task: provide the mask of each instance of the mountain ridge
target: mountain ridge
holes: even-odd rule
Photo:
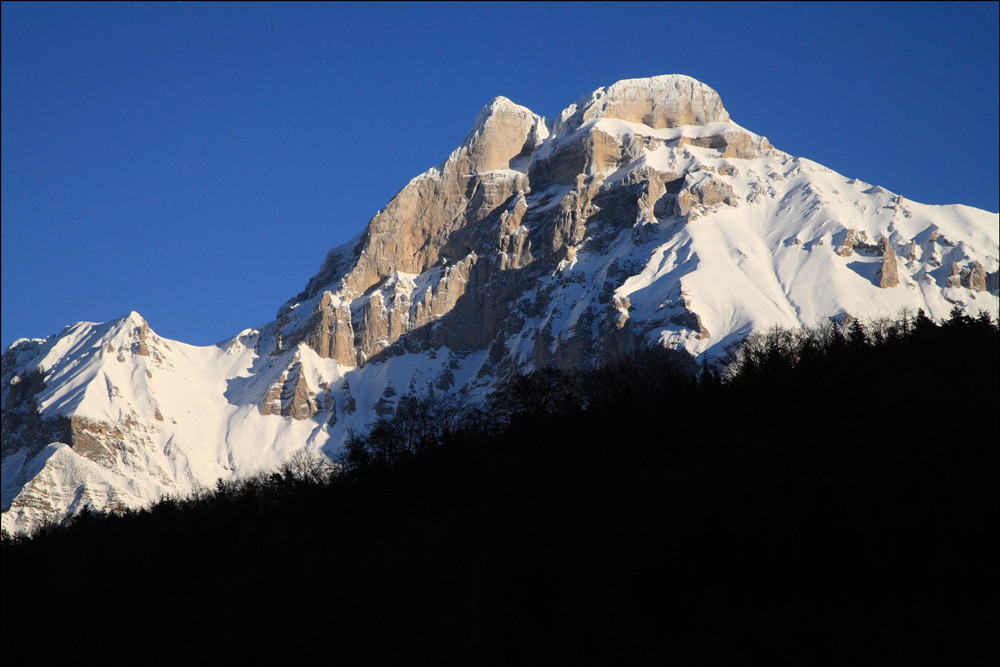
[[[3,354],[3,526],[25,531],[42,521],[71,515],[87,504],[99,508],[139,504],[277,464],[299,448],[335,454],[349,431],[405,406],[405,397],[456,390],[478,399],[512,375],[545,365],[573,368],[597,365],[645,346],[663,346],[714,357],[752,331],[772,326],[812,326],[832,318],[890,316],[907,307],[942,319],[954,307],[997,312],[998,216],[966,206],[925,206],[773,148],[770,142],[732,122],[717,92],[688,76],[668,75],[620,81],[586,95],[550,121],[500,96],[483,107],[467,137],[445,160],[410,180],[353,240],[332,249],[302,291],[279,308],[276,319],[204,348],[159,338],[137,312],[106,324],[79,323],[48,339],[18,340]]]

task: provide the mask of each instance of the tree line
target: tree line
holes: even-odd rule
[[[998,475],[998,326],[988,314],[973,318],[956,311],[943,323],[909,312],[891,320],[841,322],[810,330],[773,329],[753,335],[718,361],[697,366],[681,352],[645,351],[592,371],[541,370],[515,377],[485,403],[473,404],[458,395],[411,400],[405,408],[353,435],[336,461],[299,453],[278,470],[110,516],[87,511],[65,525],[47,525],[29,537],[3,537],[3,642],[5,658],[27,664],[511,663],[685,662],[995,664],[998,657]]]

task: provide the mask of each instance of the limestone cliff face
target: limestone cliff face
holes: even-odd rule
[[[279,310],[277,355],[301,343],[347,367],[443,347],[462,355],[489,350],[489,360],[482,373],[495,378],[533,365],[577,366],[597,363],[649,343],[701,346],[712,339],[709,311],[698,291],[675,288],[655,307],[636,308],[627,295],[649,267],[624,258],[663,238],[676,225],[699,225],[702,218],[724,210],[764,204],[782,188],[793,194],[784,181],[799,179],[800,167],[786,168],[789,158],[763,138],[733,123],[715,90],[688,77],[674,75],[616,82],[579,100],[550,122],[500,96],[481,110],[465,140],[445,161],[409,182],[353,242],[332,250],[304,290]],[[835,231],[810,240],[795,236],[788,243],[811,252],[829,242],[827,251],[848,259],[848,271],[873,266],[867,279],[886,291],[901,285],[900,261],[887,230],[841,226],[832,221]],[[907,266],[940,263],[937,249],[946,239],[916,240],[894,232],[895,246],[905,250]],[[987,290],[990,275],[983,264],[957,267],[947,283],[973,290]],[[886,195],[886,206],[902,219],[912,219],[911,204],[874,186],[864,196]],[[811,203],[800,215],[809,216],[829,203],[825,195],[810,185],[801,192]],[[690,247],[679,246],[670,253],[670,262],[698,261]],[[565,293],[590,288],[593,296],[566,301]],[[578,265],[592,267],[576,273],[565,270]]]
[[[444,261],[459,259],[466,254],[477,227],[500,206],[527,188],[527,177],[516,168],[523,166],[536,146],[548,135],[544,119],[500,96],[480,111],[475,126],[461,145],[439,166],[412,180],[371,221],[358,242],[351,249],[339,248],[332,251],[305,291],[287,305],[306,299],[333,283],[346,294],[361,295],[396,272],[419,274]]]
[[[706,148],[724,159],[746,160],[773,150],[767,141],[729,123],[729,117],[716,91],[688,77],[668,76],[618,82],[581,99],[551,123],[504,98],[496,98],[481,111],[469,136],[441,165],[412,180],[370,223],[358,240],[332,251],[305,290],[278,311],[285,349],[302,341],[323,358],[332,358],[349,367],[394,353],[446,346],[461,353],[486,348],[507,332],[513,335],[529,310],[547,305],[517,303],[541,276],[551,274],[561,263],[574,261],[582,245],[596,250],[613,241],[622,230],[674,215],[692,220],[715,207],[736,205],[736,196],[724,177],[740,170],[727,164],[719,175],[706,171],[662,168],[644,163],[647,153],[660,149],[690,157],[689,147]],[[619,351],[632,348],[637,331],[614,325],[615,336],[606,339],[603,325],[585,326],[584,321],[604,322],[589,312],[572,328],[587,344],[559,339],[553,345],[591,352],[596,348]],[[693,322],[693,335],[707,337],[707,330],[695,319],[674,317],[675,322]],[[535,346],[538,363],[552,361],[542,342]],[[618,120],[637,125],[638,131],[621,133]],[[640,242],[649,230],[635,232]]]
[[[575,129],[588,122],[602,118],[613,118],[638,123],[657,129],[729,121],[729,116],[718,94],[708,86],[689,77],[679,76],[660,76],[646,79],[623,80],[597,90],[565,110],[560,117],[557,126],[558,130]]]
[[[353,365],[356,355],[355,342],[350,303],[340,299],[335,299],[333,294],[327,291],[323,294],[309,320],[298,330],[289,343],[305,342],[322,358],[331,358],[348,365]]]

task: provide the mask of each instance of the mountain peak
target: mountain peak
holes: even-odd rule
[[[464,142],[466,146],[472,138],[482,134],[485,129],[499,122],[520,121],[526,121],[533,122],[540,117],[529,109],[515,103],[505,96],[497,96],[484,106],[477,115],[472,129]]]
[[[729,122],[729,116],[718,93],[707,85],[689,76],[670,74],[645,78],[625,79],[595,90],[563,111],[558,122],[558,127],[571,131],[589,121],[601,118],[613,118],[640,123],[656,129],[677,127],[683,125],[703,125],[714,122]]]
[[[477,116],[476,125],[478,125],[487,118],[497,113],[516,113],[533,115],[533,113],[527,108],[517,104],[503,95],[495,97],[486,104]]]
[[[136,311],[133,310],[118,320],[124,325],[143,326],[148,326],[148,323],[142,315]]]
[[[462,164],[459,168],[475,172],[480,172],[509,169],[517,157],[529,154],[547,134],[544,119],[527,108],[517,104],[505,97],[499,96],[494,98],[478,113],[473,127],[458,150],[466,152],[470,164]]]
[[[20,341],[3,355],[0,396],[3,413],[3,527],[25,531],[46,520],[62,520],[82,507],[142,506],[165,493],[176,493],[276,465],[301,448],[333,454],[377,417],[401,413],[432,392],[459,393],[478,401],[507,379],[533,368],[585,368],[620,359],[644,347],[666,347],[694,355],[718,356],[752,331],[895,314],[904,308],[940,320],[958,304],[969,313],[997,310],[1000,227],[996,214],[959,206],[925,206],[775,149],[763,138],[732,123],[715,90],[687,76],[669,75],[620,81],[596,90],[550,122],[502,96],[482,108],[468,137],[444,162],[413,179],[347,244],[329,252],[317,275],[271,321],[218,345],[199,348],[160,338],[136,311],[107,324],[79,323],[46,340]]]

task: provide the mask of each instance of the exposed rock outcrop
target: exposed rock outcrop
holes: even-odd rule
[[[46,387],[43,370],[38,368],[12,376],[8,383],[9,388],[3,407],[3,419],[0,423],[0,432],[2,432],[2,448],[0,452],[4,457],[18,450],[24,450],[27,456],[32,456],[49,442],[59,441],[68,443],[71,439],[67,424],[59,420],[46,420],[40,415],[37,397]],[[4,362],[5,367],[13,366],[14,350],[10,349],[5,353]]]
[[[290,368],[281,375],[277,382],[270,386],[261,403],[260,413],[264,415],[278,415],[298,420],[309,419],[320,412],[315,393],[310,388],[302,369],[301,362],[296,361]]]
[[[961,278],[962,268],[959,263],[956,262],[952,264],[946,283],[948,287],[961,287],[962,285]]]
[[[953,263],[947,281],[948,287],[964,287],[972,290],[976,292],[983,292],[991,289],[989,284],[988,273],[982,263],[975,259],[969,266],[962,267],[959,263]]]
[[[593,175],[620,164],[624,159],[626,152],[623,146],[618,144],[616,140],[601,130],[593,128],[577,134],[553,147],[550,152],[533,160],[528,175],[531,181],[565,185],[574,185],[580,175]]]
[[[987,290],[987,273],[984,266],[978,260],[974,260],[968,269],[962,271],[962,284],[967,287],[977,292],[982,292]]]
[[[345,365],[354,365],[356,361],[355,343],[350,304],[338,299],[329,291],[324,291],[313,318],[300,330],[305,342],[322,358],[332,358]]]
[[[769,142],[763,138],[756,140],[747,132],[737,129],[728,129],[718,134],[698,137],[681,136],[677,143],[678,147],[691,146],[714,149],[722,151],[720,157],[726,158],[751,159],[772,148]],[[727,174],[732,175],[735,171],[735,167],[727,166],[720,169],[720,174],[724,168]]]
[[[77,453],[106,468],[112,469],[116,466],[119,456],[118,452],[127,448],[121,428],[112,423],[94,420],[84,417],[74,416],[69,419],[69,430],[71,445]]]
[[[717,92],[706,85],[690,77],[675,75],[667,75],[643,79],[623,80],[595,91],[565,110],[556,125],[557,132],[575,129],[589,121],[604,117],[620,119],[645,125],[655,129],[729,121],[729,116]]]
[[[708,173],[702,172],[701,174],[689,175],[685,178],[685,185],[676,196],[675,214],[679,216],[688,216],[696,206],[702,206],[709,207],[721,204],[731,206],[735,205],[736,197],[731,186]]]
[[[897,260],[895,252],[888,242],[888,239],[883,237],[879,242],[878,249],[881,255],[882,261],[879,273],[879,286],[884,289],[897,286],[899,283]]]
[[[703,340],[709,338],[711,334],[703,324],[701,316],[694,312],[691,301],[687,296],[682,294],[678,308],[679,312],[677,312],[670,317],[670,322],[683,326],[697,333],[697,340]]]
[[[851,228],[846,230],[846,235],[843,241],[837,248],[835,252],[839,255],[845,257],[849,257],[854,254],[854,249],[859,246],[865,247],[867,244],[867,233]]]

